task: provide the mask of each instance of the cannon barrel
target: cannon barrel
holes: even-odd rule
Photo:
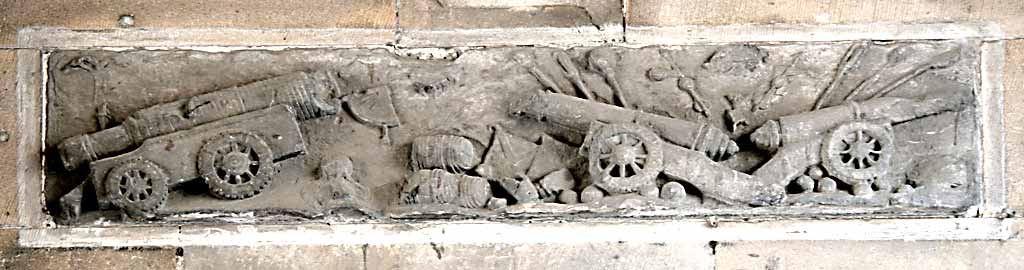
[[[183,130],[236,115],[267,108],[280,104],[292,106],[301,120],[337,113],[339,108],[331,104],[331,100],[343,95],[338,79],[333,72],[325,71],[293,73],[161,104],[135,111],[120,125],[93,133],[74,136],[64,140],[58,147],[64,167],[70,171],[82,165],[125,150],[140,144],[146,139]]]
[[[590,101],[571,96],[551,93],[538,93],[517,101],[510,108],[513,115],[530,117],[582,133],[586,133],[592,123],[596,122],[607,123],[636,123],[650,127],[661,137],[670,143],[704,152],[713,159],[720,159],[730,156],[739,150],[737,145],[722,131],[705,123],[697,123],[638,111],[598,102]]]
[[[751,134],[751,139],[757,147],[763,150],[775,151],[787,145],[796,144],[811,138],[818,138],[836,127],[845,123],[861,120],[894,124],[944,112],[961,110],[967,101],[961,94],[951,96],[943,96],[927,97],[919,100],[895,97],[881,97],[859,102],[853,102],[799,114],[787,116],[766,123]]]

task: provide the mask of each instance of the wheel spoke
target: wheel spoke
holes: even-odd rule
[[[628,165],[635,171],[633,172],[639,174],[641,170],[637,164],[638,163],[632,162]]]
[[[615,165],[613,164],[608,164],[610,165],[602,170],[602,175],[606,175],[604,176],[610,175],[610,174],[613,169]]]
[[[622,165],[618,165],[619,171],[619,176],[622,177],[626,177],[626,167]]]

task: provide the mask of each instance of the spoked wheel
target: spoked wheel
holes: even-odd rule
[[[106,190],[111,202],[132,216],[151,216],[153,212],[163,206],[168,196],[167,173],[160,167],[148,160],[140,159],[132,159],[119,164],[109,171],[106,177]]]
[[[270,185],[274,171],[271,149],[262,139],[252,134],[240,132],[221,135],[206,143],[200,151],[197,165],[200,173],[205,180],[212,194],[222,199],[242,199],[254,196]]]
[[[599,128],[587,137],[588,145],[589,171],[594,184],[610,193],[617,194],[636,192],[646,186],[654,186],[657,175],[661,172],[663,160],[660,138],[646,127],[634,124],[610,124]]]
[[[894,148],[892,129],[887,125],[875,124],[864,122],[854,122],[842,125],[832,130],[826,139],[822,148],[822,163],[830,175],[849,184],[853,184],[874,179],[887,173]]]

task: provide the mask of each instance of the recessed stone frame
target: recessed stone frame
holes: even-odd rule
[[[970,196],[977,196],[970,199],[971,203],[961,204],[955,207],[940,210],[928,209],[923,210],[911,208],[875,209],[861,207],[837,208],[832,207],[826,208],[817,208],[810,210],[803,207],[766,207],[731,209],[705,210],[682,209],[670,207],[664,208],[635,208],[625,211],[619,209],[608,211],[594,211],[590,209],[582,211],[575,207],[570,207],[568,211],[564,208],[546,209],[539,207],[514,209],[501,214],[494,215],[486,213],[481,214],[477,211],[461,211],[467,207],[453,203],[446,203],[458,206],[458,208],[418,208],[414,206],[412,211],[388,211],[390,208],[365,218],[358,217],[353,222],[367,222],[374,223],[397,219],[407,221],[412,220],[429,219],[454,215],[466,218],[484,218],[488,219],[517,218],[543,218],[558,217],[574,219],[581,217],[607,217],[626,220],[640,218],[644,219],[655,218],[697,218],[709,216],[716,216],[724,218],[735,217],[753,217],[769,219],[791,217],[818,217],[822,218],[854,216],[895,217],[930,216],[977,216],[986,213],[998,212],[1005,200],[1002,189],[1001,177],[993,180],[987,176],[1001,175],[1002,160],[1001,155],[1001,126],[1000,117],[1001,91],[989,91],[993,89],[1001,90],[998,84],[985,84],[991,80],[989,76],[993,76],[998,80],[998,72],[994,75],[986,72],[986,70],[999,69],[1001,64],[1001,48],[1000,44],[985,41],[984,35],[978,34],[963,36],[945,36],[940,33],[936,35],[944,37],[939,39],[953,41],[940,41],[902,40],[891,42],[869,42],[874,46],[888,46],[893,43],[922,43],[926,44],[957,43],[957,47],[969,58],[973,58],[970,65],[963,69],[972,72],[972,80],[967,84],[973,95],[971,104],[976,110],[979,128],[972,136],[976,138],[981,138],[979,143],[981,150],[976,153],[978,163],[967,166],[975,166],[971,173],[978,177],[971,177],[969,184],[973,186],[978,193]],[[185,52],[191,54],[225,54],[242,53],[279,53],[283,54],[294,53],[303,53],[329,51],[341,51],[362,50],[358,48],[349,48],[339,49],[332,46],[313,48],[285,48],[275,47],[257,48],[253,50],[241,50],[228,48],[227,50],[232,52],[222,52],[223,48],[197,47],[184,46],[188,48],[149,48],[154,51],[138,51],[121,49],[108,46],[81,46],[83,41],[75,38],[68,38],[67,40],[81,43],[64,46],[56,45],[48,47],[46,53],[39,55],[39,61],[33,68],[32,63],[19,63],[21,71],[34,70],[39,71],[38,76],[27,75],[19,77],[22,81],[18,90],[23,102],[35,100],[31,89],[38,91],[50,87],[52,75],[47,72],[53,72],[55,67],[51,66],[54,54],[82,52],[91,52],[116,54],[133,53],[179,53],[179,49],[198,50],[191,52]],[[713,61],[715,52],[722,51],[722,48],[727,48],[722,55],[737,54],[747,54],[758,55],[762,49],[769,51],[773,48],[789,46],[793,44],[802,44],[799,46],[811,46],[820,45],[820,40],[810,40],[812,43],[762,42],[731,44],[737,46],[726,46],[702,44],[694,44],[680,45],[685,48],[707,47],[710,55],[702,64],[702,68],[712,69],[717,68],[728,70],[735,67],[728,65],[736,64],[730,61],[719,62]],[[242,221],[263,220],[256,222],[296,222],[303,223],[306,217],[302,217],[296,220],[293,215],[274,215],[265,216],[260,214],[248,214],[249,211],[223,215],[215,214],[220,211],[198,211],[200,212],[182,213],[161,218],[172,223],[202,221],[212,221],[216,222],[231,221]],[[565,51],[576,62],[585,62],[591,51],[595,49],[612,48],[612,50],[623,50],[631,52],[646,50],[635,44],[622,44],[612,47],[593,46],[584,44],[584,46],[560,47],[536,49],[532,48],[528,49],[536,54],[536,50]],[[523,48],[465,48],[467,49],[455,49],[463,53],[460,57],[480,52],[487,53],[499,52],[515,62],[516,53]],[[419,49],[404,50],[406,49],[376,48],[379,53],[395,55],[395,52],[404,53],[410,53],[422,57],[426,55],[448,55],[445,53],[437,54],[433,52],[440,51],[445,52],[445,50]],[[70,37],[77,36],[76,32],[65,32],[58,30],[43,30],[26,31],[26,43],[30,43],[33,35],[44,33],[62,33]],[[26,205],[30,211],[22,211],[25,221],[42,221],[44,225],[49,218],[37,212],[33,217],[31,207]],[[25,143],[32,141],[31,134],[23,132],[19,140],[20,147],[31,147]],[[740,203],[740,205],[758,204],[765,202],[769,204],[779,203],[770,199],[763,200],[759,198],[746,202]],[[422,93],[415,94],[431,95],[430,90],[442,88],[427,84],[421,86]],[[24,178],[32,172],[21,171],[25,174],[19,175],[19,180],[23,183],[32,183],[25,180],[42,179],[38,174],[33,178]],[[609,187],[601,187],[601,191],[607,195],[621,195],[621,193],[630,193],[634,191],[608,191]],[[22,188],[22,198],[31,198],[31,188],[36,184],[31,184]],[[42,122],[32,123],[32,119],[22,118],[22,123],[28,125],[30,131],[33,124],[38,124],[38,128],[47,127]],[[610,89],[613,94],[610,103],[606,97],[603,103],[609,103],[616,106],[623,106],[622,101],[615,101],[614,89]],[[457,78],[424,79],[424,82],[444,82],[448,80],[455,82]],[[32,87],[31,79],[41,77],[49,78],[35,85],[39,88]],[[582,66],[585,70],[581,73],[594,73],[600,69],[588,66]],[[23,155],[19,158],[33,156],[28,148],[18,151]],[[353,221],[351,216],[341,215],[341,218],[329,218],[328,220],[340,220]],[[858,41],[837,41],[846,46],[852,47]],[[646,69],[644,76],[651,81],[656,81],[650,76],[651,71]],[[530,73],[529,66],[516,62],[524,69],[526,73]],[[243,84],[247,81],[254,81],[258,79],[249,78],[241,80],[236,84]],[[588,132],[600,133],[600,130],[584,130],[583,138]],[[41,98],[37,101],[46,106],[49,101]],[[994,157],[999,160],[996,164],[992,164],[991,159],[985,156]],[[942,28],[947,26],[942,25],[938,26],[920,26],[926,29],[930,27]],[[681,91],[686,92],[683,82],[678,84]],[[998,47],[996,55],[991,54],[992,47]],[[714,66],[717,63],[728,63],[725,67]],[[27,169],[32,166],[30,162],[22,163]],[[264,76],[272,78],[286,74],[272,74],[272,76]],[[745,195],[727,195],[727,199]],[[534,143],[541,146],[544,140],[538,140]],[[844,53],[849,53],[850,49],[837,50]],[[853,194],[852,183],[847,191]],[[739,63],[739,67],[746,67],[747,63]],[[495,136],[492,132],[489,137],[492,142]],[[558,64],[558,57],[554,56],[553,61]],[[139,222],[139,219],[133,219],[129,223]],[[357,123],[374,122],[370,121],[356,121]],[[411,200],[413,205],[417,205],[416,200]],[[32,110],[32,108],[25,109],[23,105],[21,110]],[[679,50],[680,47],[673,47],[672,50]],[[697,113],[701,113],[691,107],[690,109]],[[469,175],[477,178],[482,175]],[[503,188],[499,186],[492,186],[492,188]],[[141,222],[150,222],[143,218]],[[813,179],[817,186],[818,179]],[[487,141],[487,138],[476,141]],[[663,138],[658,141],[669,141]],[[671,66],[668,71],[674,71]],[[677,68],[682,71],[687,68]],[[542,79],[536,79],[540,84]],[[570,87],[575,83],[570,81]],[[509,194],[513,199],[515,194]],[[35,137],[36,142],[41,138]],[[216,52],[202,52],[213,50]],[[394,188],[401,189],[401,185]],[[538,199],[545,199],[538,195]],[[342,167],[350,165],[341,164]],[[95,35],[93,32],[87,35]],[[753,63],[754,67],[759,63]],[[42,94],[36,91],[36,95]],[[30,113],[41,113],[39,112],[26,112]],[[480,159],[486,159],[482,155]],[[806,175],[810,178],[814,175]],[[95,226],[99,223],[91,223]],[[637,190],[638,196],[641,191]],[[632,130],[630,126],[626,129]],[[636,136],[643,136],[643,133]],[[28,60],[19,60],[28,62]],[[281,72],[290,74],[290,72]],[[322,164],[313,164],[318,166]],[[800,184],[793,181],[794,184]],[[76,224],[80,226],[85,224]]]

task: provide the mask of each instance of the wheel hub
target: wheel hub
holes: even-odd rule
[[[637,161],[637,157],[640,155],[638,147],[632,147],[619,145],[614,147],[613,147],[610,159],[611,162],[618,165],[626,165]]]
[[[248,155],[242,153],[236,152],[232,152],[224,156],[223,161],[223,166],[224,170],[233,175],[239,175],[244,173],[249,170],[250,161]]]

